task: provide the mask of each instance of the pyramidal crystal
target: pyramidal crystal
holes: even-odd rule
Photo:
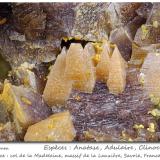
[[[84,49],[85,50],[86,50],[91,57],[92,58],[95,56],[96,52],[95,48],[94,47],[93,43],[89,42],[90,43],[87,43]]]
[[[81,80],[82,81],[86,80],[84,60],[83,53],[83,46],[82,48],[81,44],[76,43],[72,43],[70,46],[70,47],[67,53],[66,59],[66,63],[65,74],[67,79],[70,80],[77,81]]]
[[[45,87],[43,95],[44,99],[49,106],[57,105],[60,104],[64,104],[69,97],[72,87],[72,81],[69,81],[66,77],[64,73],[66,65],[66,52],[65,48],[63,48],[61,54],[59,54],[54,65],[53,65],[49,74],[47,84],[46,82],[46,87]]]
[[[109,58],[110,51],[110,47],[107,41],[105,41],[102,46],[102,51],[100,55],[100,60],[96,67],[96,74],[97,80],[104,81],[106,81],[108,79],[109,73],[109,66],[110,56]]]
[[[83,64],[85,68],[84,72],[85,76],[86,77],[82,80],[79,80],[74,82],[73,87],[74,88],[87,93],[92,93],[93,90],[95,85],[96,80],[95,73],[95,69],[94,65],[92,61],[92,52],[89,51],[91,51],[89,47],[91,46],[87,45],[84,49],[82,55],[83,53]]]
[[[114,94],[118,94],[123,92],[125,88],[126,82],[126,72],[127,64],[126,62],[122,57],[116,45],[115,48],[113,52],[112,56],[110,60],[109,67],[109,75],[108,79],[107,84],[108,87],[110,92]]]

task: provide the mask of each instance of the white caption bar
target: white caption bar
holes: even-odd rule
[[[156,143],[152,144],[147,143],[143,143],[139,144],[133,143],[126,144],[126,143],[121,144],[121,143],[114,144],[108,143],[63,143],[65,144],[57,143],[26,143],[28,144],[20,143],[22,144],[14,143],[8,143],[4,144],[0,144],[0,159],[15,160],[33,160],[31,159],[37,160],[41,159],[46,160],[50,159],[63,160],[73,160],[77,159],[90,160],[99,160],[97,159],[104,160],[111,160],[109,159],[116,160],[121,160],[125,159],[134,160],[142,159],[149,160],[159,160],[160,158],[160,144]]]

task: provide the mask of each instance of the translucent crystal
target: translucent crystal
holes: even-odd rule
[[[96,67],[96,76],[98,80],[105,81],[108,79],[109,73],[109,66],[110,56],[109,58],[110,51],[110,47],[107,41],[103,44],[102,49],[102,51],[100,56],[100,60]]]
[[[67,79],[64,73],[66,65],[66,51],[64,47],[61,53],[57,58],[55,63],[52,67],[48,77],[47,83],[45,88],[44,91],[43,95],[44,99],[49,106],[57,105],[60,104],[64,104],[69,97],[72,87],[72,81]]]
[[[107,86],[108,86],[110,92],[115,94],[122,93],[124,91],[126,83],[126,70],[127,64],[123,58],[122,57],[117,47],[118,46],[116,46],[113,52],[109,65],[109,77],[107,82]]]
[[[70,47],[67,53],[66,60],[66,64],[65,73],[68,80],[72,80],[77,81],[82,80],[82,81],[86,80],[85,67],[85,63],[83,55],[83,49],[81,45],[81,44],[76,43],[72,43],[70,46]]]
[[[144,88],[147,92],[149,96],[154,95],[152,96],[156,97],[160,98],[160,83],[159,79],[160,75],[160,67],[159,69],[160,63],[160,53],[149,53],[146,58],[143,65],[142,64],[141,73],[145,74],[144,75]]]
[[[74,139],[75,135],[75,130],[73,125],[72,122],[71,116],[69,112],[67,111],[59,113],[55,114],[54,114],[46,119],[41,121],[40,122],[33,125],[29,127],[26,134],[24,138],[24,141],[61,141],[71,141]]]
[[[85,51],[86,49],[88,53],[91,57],[91,59],[94,55],[95,57],[96,51],[93,44],[90,42],[88,43],[87,43],[84,49]]]
[[[83,52],[83,56],[84,60],[83,59],[85,70],[85,79],[80,81],[75,81],[73,85],[73,89],[74,88],[87,93],[92,93],[93,89],[95,85],[96,78],[95,73],[95,68],[91,58],[92,58],[92,52],[90,52],[90,48],[89,50],[88,46],[84,48]]]
[[[129,63],[135,66],[140,68],[144,61],[145,56],[146,58],[147,53],[147,49],[143,48],[139,46],[135,43],[132,43],[132,55]]]

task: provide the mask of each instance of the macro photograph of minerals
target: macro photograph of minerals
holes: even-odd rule
[[[47,2],[45,3],[0,3],[0,142],[110,142],[156,142],[160,141],[160,3],[148,3],[150,2],[136,3],[131,2],[125,3],[112,3],[114,2],[98,3],[68,3]]]

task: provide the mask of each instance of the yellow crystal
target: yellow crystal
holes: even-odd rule
[[[73,86],[74,89],[77,89],[84,92],[88,93],[92,93],[93,90],[95,85],[96,80],[95,73],[95,68],[91,59],[91,56],[90,51],[86,46],[83,51],[83,61],[85,69],[85,79],[83,80],[74,81]]]
[[[155,129],[155,124],[154,123],[150,123],[149,126],[149,128],[147,128],[148,131],[152,133],[154,133],[156,128]]]
[[[139,124],[135,124],[133,127],[133,128],[138,129],[144,129],[144,125],[141,124],[137,125]]]
[[[110,92],[114,94],[118,94],[123,92],[125,88],[126,82],[126,72],[127,64],[126,62],[121,55],[119,51],[117,46],[116,46],[113,52],[112,56],[110,60],[109,67],[109,77],[107,82],[107,86],[108,86]]]
[[[159,119],[160,115],[160,110],[158,109],[154,109],[148,112],[148,114],[150,114],[155,117],[158,117]]]
[[[21,133],[22,132],[22,128],[26,128],[29,124],[33,124],[34,122],[34,121],[30,115],[28,114],[27,109],[32,103],[25,97],[29,96],[27,94],[29,90],[26,88],[25,88],[14,86],[9,83],[5,83],[3,92],[1,96],[1,101],[4,106],[6,106],[7,110],[11,113],[13,114],[13,119],[16,125],[17,131],[17,132]]]
[[[70,94],[72,89],[72,81],[68,80],[65,75],[64,73],[66,65],[66,50],[63,48],[62,52],[58,56],[55,63],[52,67],[50,72],[48,78],[44,91],[43,95],[44,99],[49,106],[57,105],[60,104],[64,104],[69,97]]]
[[[75,130],[73,125],[71,116],[69,112],[67,110],[66,112],[62,112],[60,113],[54,114],[46,119],[39,122],[29,127],[26,134],[24,138],[24,141],[45,141],[43,142],[50,141],[63,141],[61,142],[67,141],[71,141],[74,139],[75,135]]]
[[[82,48],[81,44],[76,43],[72,43],[70,46],[70,47],[67,53],[66,59],[66,63],[65,74],[68,80],[72,80],[77,81],[82,80],[82,81],[86,80],[85,67],[84,62],[85,64],[83,54],[83,46]]]
[[[104,42],[106,43],[103,43],[102,48],[101,57],[98,64],[97,63],[96,70],[96,74],[97,80],[100,80],[106,82],[108,78],[109,74],[109,66],[110,60],[109,53],[110,55],[109,51],[110,51],[108,42]]]

